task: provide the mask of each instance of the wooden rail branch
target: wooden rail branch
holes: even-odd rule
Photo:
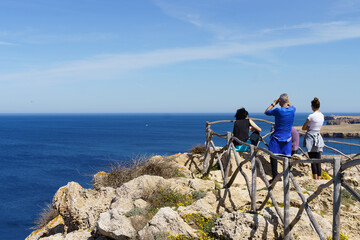
[[[348,156],[340,151],[334,148],[330,147],[326,145],[324,147],[334,151],[347,158],[351,160],[352,158]]]
[[[237,168],[232,175],[231,179],[228,182],[225,186],[225,188],[230,188],[230,187],[234,181],[239,171],[240,171],[243,176],[245,180],[246,186],[247,184],[247,188],[250,198],[251,196],[250,185],[249,180],[247,176],[243,170],[242,171],[242,166],[247,162],[250,160],[244,160],[244,161],[240,163],[239,158],[238,160],[238,155],[233,144],[231,142],[231,144],[235,158],[237,164]]]
[[[290,234],[291,232],[289,228],[290,218],[290,184],[289,180],[290,170],[289,161],[287,157],[284,161],[284,177],[283,181],[284,199],[283,201],[284,205],[284,238],[285,240],[289,240],[290,238]]]
[[[273,189],[270,185],[268,181],[264,170],[260,160],[256,158],[256,162],[258,163],[260,175],[265,184],[268,189],[268,197],[269,195],[273,202],[273,204],[278,215],[282,222],[283,224],[284,222],[284,217],[280,210],[276,200],[273,194]],[[266,205],[267,199],[266,202],[264,201]]]
[[[340,168],[341,166],[340,159],[336,158],[335,159],[333,171],[334,186],[333,197],[333,234],[332,239],[335,240],[339,240],[340,238],[340,228],[341,198],[341,173]]]
[[[330,140],[326,140],[323,142],[328,143],[334,143],[346,145],[355,146],[360,147],[360,144],[349,143],[345,142],[336,141]]]
[[[286,157],[275,155],[267,149],[262,148],[243,142],[236,138],[229,131],[226,135],[216,133],[210,129],[211,124],[223,122],[234,122],[234,120],[223,120],[210,123],[207,122],[207,132],[206,156],[210,156],[210,147],[214,148],[214,155],[219,163],[224,181],[224,186],[227,188],[231,186],[240,171],[245,180],[251,201],[251,209],[256,211],[256,185],[257,169],[268,190],[268,193],[258,210],[263,209],[270,197],[273,203],[276,213],[284,225],[284,239],[294,239],[291,231],[296,224],[300,219],[303,212],[305,209],[314,228],[321,239],[325,239],[323,232],[316,221],[310,208],[309,203],[319,196],[323,189],[334,183],[334,193],[333,197],[334,201],[333,216],[333,240],[339,239],[340,229],[340,223],[341,185],[347,190],[360,202],[360,194],[355,191],[348,185],[341,182],[342,172],[346,169],[360,164],[360,159],[355,159],[360,153],[351,157],[334,148],[325,145],[325,147],[330,149],[351,160],[341,165],[341,159],[312,159],[292,161]],[[327,162],[333,164],[334,168],[334,178],[326,183],[319,186],[313,194],[306,199],[290,170],[291,166],[300,163],[318,163]],[[272,184],[269,184],[264,169],[260,160],[256,157],[259,151],[261,151],[280,161],[283,161],[283,172],[277,175]],[[289,208],[290,202],[289,196],[290,178],[302,202],[296,217],[290,223],[289,219]],[[284,193],[284,212],[282,213],[278,205],[273,192],[274,186],[283,175],[284,179],[283,185]],[[241,163],[233,142],[249,146],[251,152],[250,159],[245,159]],[[213,136],[227,139],[227,145],[223,147],[220,156],[212,140]],[[252,177],[252,185],[241,167],[249,161],[251,161]],[[234,154],[237,166],[229,181],[228,180],[231,152]],[[227,160],[225,170],[221,160],[224,150],[226,150]],[[350,144],[334,141],[324,141],[355,146],[360,146],[356,144]],[[257,119],[251,119],[255,121],[259,120],[265,122],[272,123],[265,120]],[[300,148],[298,149],[307,157],[309,156]],[[266,143],[261,136],[260,140]],[[209,165],[206,171],[210,169]],[[272,133],[268,133],[265,137]]]
[[[316,197],[320,195],[321,191],[327,187],[329,187],[332,183],[333,185],[334,179],[332,179],[327,182],[327,183],[319,185],[316,191],[311,195],[307,198],[306,203],[307,204],[314,200]],[[303,203],[299,208],[299,210],[296,216],[292,222],[290,224],[290,229],[292,229],[298,221],[299,221],[305,207],[305,203]]]
[[[332,163],[335,161],[332,159],[308,159],[304,160],[292,160],[291,159],[290,166],[302,163]]]
[[[311,223],[319,236],[321,240],[326,240],[326,238],[320,226],[316,221],[309,206],[305,196],[301,191],[301,190],[296,181],[292,173],[290,173],[290,177],[296,191],[300,197],[303,203],[303,205],[306,211]],[[293,221],[297,220],[296,221],[295,223],[297,223],[300,219],[301,215],[297,215],[294,219]],[[291,231],[295,224],[294,225],[293,222],[290,225],[289,223],[289,227],[288,231]]]
[[[222,176],[223,180],[224,178],[224,168],[221,160],[222,154],[220,157],[218,153],[219,152],[217,152],[214,144],[212,140],[211,143],[211,144],[213,148],[215,151],[215,155],[217,158],[220,168]]]
[[[341,185],[353,196],[356,200],[360,202],[360,194],[352,189],[349,185],[344,182],[342,182]]]
[[[251,198],[251,210],[255,212],[256,210],[256,200],[257,184],[256,180],[257,176],[256,167],[256,161],[255,157],[256,155],[255,146],[253,145],[250,146],[251,162],[252,180]]]
[[[354,160],[344,163],[341,167],[341,171],[343,171],[349,168],[357,165],[360,164],[360,159],[354,159]]]
[[[217,120],[219,121],[209,122],[209,125],[211,125],[219,123],[232,123],[236,121],[237,120]],[[253,118],[249,118],[252,119],[250,120],[263,122],[274,125],[276,123],[262,119]]]

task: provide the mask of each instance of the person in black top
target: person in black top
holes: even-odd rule
[[[243,108],[239,109],[238,109],[235,115],[236,120],[234,124],[233,131],[233,133],[234,137],[238,138],[240,141],[250,143],[256,146],[260,139],[259,131],[260,133],[261,129],[261,128],[256,125],[252,120],[248,118],[248,112]],[[238,142],[234,140],[233,142],[236,149],[236,151],[240,151],[243,152],[247,151],[249,147],[245,145],[243,145]],[[253,132],[251,136],[249,140],[249,130],[253,131]]]

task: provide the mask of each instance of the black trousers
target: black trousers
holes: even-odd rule
[[[273,180],[278,174],[277,167],[277,159],[270,157],[271,166],[272,176]]]
[[[319,176],[321,176],[321,163],[311,163],[312,174],[314,175],[315,174]],[[321,159],[321,152],[308,152],[310,158],[313,159]]]

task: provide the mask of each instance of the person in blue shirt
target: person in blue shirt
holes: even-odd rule
[[[287,156],[290,157],[292,150],[292,143],[291,132],[293,124],[296,109],[289,101],[289,95],[285,93],[281,94],[279,98],[274,100],[274,101],[265,111],[265,115],[275,116],[275,122],[274,131],[270,138],[269,146],[269,150],[275,155]],[[270,182],[276,177],[278,173],[277,168],[277,160],[271,157],[270,157],[272,172],[272,178]],[[279,103],[280,108],[273,108]]]

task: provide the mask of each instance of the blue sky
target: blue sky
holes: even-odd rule
[[[233,112],[240,107],[246,107],[249,112],[263,112],[281,93],[286,92],[299,112],[310,112],[310,102],[315,96],[320,99],[322,112],[360,112],[359,90],[360,86],[360,0],[271,1],[215,0],[71,0],[0,0],[0,80],[1,84],[0,113],[77,113],[160,112]]]

